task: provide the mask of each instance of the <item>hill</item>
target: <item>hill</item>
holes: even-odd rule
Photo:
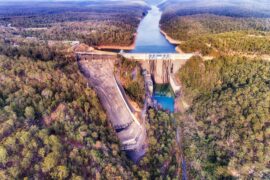
[[[128,46],[134,42],[135,34],[139,23],[148,8],[145,3],[129,2],[124,3],[121,1],[106,1],[98,2],[100,1],[91,2],[84,1],[80,2],[45,2],[3,3],[0,7],[0,30],[13,31],[18,36],[25,38],[37,38],[41,40],[74,41],[78,41],[93,46],[111,45]]]
[[[212,1],[210,3],[206,3],[206,1],[182,1],[176,5],[172,5],[174,1],[168,1],[160,6],[165,10],[161,20],[161,27],[170,37],[183,42],[179,47],[181,49],[186,52],[191,52],[198,51],[205,55],[217,56],[223,53],[250,55],[258,54],[269,55],[268,48],[270,44],[269,39],[270,22],[269,9],[270,9],[269,2],[265,1],[258,2],[256,1],[248,1],[242,6],[239,4],[246,1],[225,1],[224,2]]]

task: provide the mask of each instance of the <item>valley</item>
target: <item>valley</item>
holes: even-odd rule
[[[270,66],[269,62],[270,18],[270,5],[268,1],[227,0],[223,2],[216,0],[136,0],[126,1],[122,0],[58,1],[39,0],[34,2],[15,1],[5,2],[0,1],[0,179],[184,179],[269,179],[270,175],[270,128],[269,118],[270,114]]]

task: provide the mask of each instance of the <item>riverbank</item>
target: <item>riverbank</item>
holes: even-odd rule
[[[184,53],[180,47],[178,46],[183,43],[181,42],[183,41],[181,41],[174,39],[171,37],[164,31],[160,28],[160,30],[161,34],[165,37],[168,42],[176,46],[175,50],[180,54],[184,54]]]
[[[180,54],[185,54],[185,52],[178,46],[177,45],[175,49],[176,51],[177,52]]]
[[[169,42],[174,45],[179,45],[183,42],[175,39],[174,39],[171,37],[164,31],[160,28],[160,31]]]

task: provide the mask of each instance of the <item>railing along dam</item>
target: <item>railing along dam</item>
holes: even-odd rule
[[[119,53],[124,57],[130,59],[132,59],[142,61],[160,60],[164,60],[181,61],[185,61],[189,59],[196,54],[192,53],[185,53],[181,54],[177,53]]]

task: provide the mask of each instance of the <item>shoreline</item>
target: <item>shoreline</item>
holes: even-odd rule
[[[134,33],[134,40],[132,44],[130,45],[105,45],[95,46],[94,48],[97,50],[121,50],[130,51],[135,49],[136,47],[137,33]],[[175,49],[177,53],[182,54],[184,53],[180,48],[178,45],[180,45],[182,42],[178,40],[176,40],[171,37],[164,31],[163,31],[160,26],[160,31],[161,33],[169,43],[176,46]]]
[[[176,51],[177,52],[180,54],[185,54],[185,52],[178,46],[177,45],[175,49]]]
[[[175,49],[177,53],[181,54],[185,54],[185,52],[183,52],[183,51],[179,46],[181,43],[182,45],[182,42],[178,40],[176,40],[169,36],[166,32],[161,29],[161,28],[160,26],[160,31],[161,33],[166,39],[169,43],[176,46]]]
[[[95,47],[97,50],[131,50],[135,49],[135,43],[133,46],[133,44],[129,46],[112,45],[103,45]]]
[[[169,42],[174,45],[180,45],[182,42],[178,40],[176,40],[169,36],[166,32],[161,29],[161,28],[160,26],[160,31]]]

